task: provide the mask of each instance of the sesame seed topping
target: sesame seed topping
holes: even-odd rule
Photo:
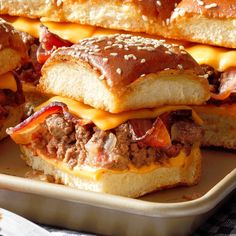
[[[183,69],[183,65],[179,64],[177,66],[178,69],[182,70]]]
[[[122,73],[122,72],[121,68],[117,68],[116,71],[117,74],[121,75]]]
[[[102,58],[103,62],[108,62],[108,58],[103,58],[103,60]]]
[[[144,59],[140,59],[142,60],[140,61],[142,64],[146,62],[146,59],[142,58]]]
[[[111,56],[117,56],[119,54],[117,53],[110,53]]]
[[[144,15],[142,15],[142,19],[145,21],[148,21],[148,17]]]
[[[201,0],[197,0],[197,3],[202,6],[204,5],[204,2]]]
[[[209,9],[214,8],[218,6],[216,3],[212,3],[212,4],[205,5],[204,7],[207,9]]]
[[[101,80],[103,80],[105,77],[106,76],[102,74],[99,78]]]
[[[143,74],[139,77],[143,77],[147,75],[146,74]]]
[[[104,48],[105,50],[113,48],[110,46],[105,46]]]
[[[172,53],[172,52],[168,50],[166,51],[165,52],[165,53],[171,55]]]
[[[157,3],[156,4],[159,6],[161,6],[162,5],[160,0],[159,0],[155,2]]]

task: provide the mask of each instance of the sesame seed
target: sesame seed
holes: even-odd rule
[[[170,70],[170,68],[166,68],[163,70]]]
[[[172,53],[172,52],[167,50],[166,52],[165,50],[165,53],[171,55]]]
[[[204,5],[204,2],[201,0],[197,0],[197,3],[202,6]]]
[[[119,54],[117,53],[110,53],[111,56],[117,56]]]
[[[117,68],[116,71],[117,74],[121,75],[122,73],[122,72],[121,68]]]
[[[159,6],[161,6],[162,5],[160,0],[159,0],[155,2],[157,3],[156,4]]]
[[[139,77],[143,77],[147,75],[146,74],[143,74]]]
[[[93,52],[100,52],[102,50],[98,48],[93,50],[95,51]]]
[[[105,50],[113,48],[110,46],[105,46],[104,48]]]
[[[207,9],[209,9],[217,7],[217,4],[216,3],[212,3],[212,4],[205,5],[204,7]]]
[[[103,80],[105,77],[106,76],[102,74],[99,78],[101,80]]]
[[[103,62],[108,62],[108,58],[103,58],[103,60],[102,58]]]
[[[142,19],[145,21],[148,21],[148,17],[144,15],[142,15]]]
[[[146,62],[146,59],[142,58],[144,59],[140,59],[142,60],[140,61],[142,64]]]
[[[177,66],[178,69],[182,70],[183,69],[183,65],[179,64]]]

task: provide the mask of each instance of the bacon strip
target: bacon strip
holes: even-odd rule
[[[229,69],[223,73],[222,74],[220,79],[220,83],[219,92],[218,94],[212,93],[211,96],[213,99],[218,100],[222,100],[220,101],[227,99],[231,94],[236,92],[236,67],[234,67]]]
[[[68,41],[61,38],[55,34],[51,33],[46,26],[42,25],[40,27],[40,32],[39,37],[40,45],[37,52],[37,59],[39,63],[44,64],[47,59],[49,58],[53,51],[54,51],[58,48],[63,46],[68,47],[72,45],[72,43]]]
[[[59,102],[54,102],[36,112],[25,120],[16,126],[11,128],[8,128],[6,132],[7,132],[16,143],[25,144],[29,143],[31,139],[31,135],[34,130],[38,127],[38,124],[42,123],[49,116],[53,114],[59,113],[63,113],[68,114],[68,110],[67,106],[63,103]]]
[[[168,131],[165,125],[159,117],[158,116],[154,123],[149,119],[140,119],[130,120],[129,122],[131,126],[133,135],[133,139],[134,141],[138,141],[139,145],[141,146],[145,145],[155,147],[167,147],[171,145],[171,139]]]

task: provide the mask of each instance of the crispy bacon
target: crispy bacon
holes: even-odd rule
[[[158,117],[153,124],[150,119],[138,119],[130,120],[129,122],[131,126],[132,136],[134,137],[132,137],[134,141],[138,141],[139,145],[141,146],[145,145],[155,147],[167,147],[171,145],[171,139],[168,131],[166,127],[160,118]]]
[[[226,99],[230,97],[231,94],[236,92],[236,67],[234,67],[227,70],[223,73],[221,75],[220,81],[219,92],[218,94],[214,93],[211,94],[211,97],[216,100],[221,100],[221,101]]]
[[[42,123],[49,116],[56,113],[63,113],[67,114],[68,110],[67,106],[63,103],[59,102],[54,102],[36,112],[25,120],[16,126],[12,128],[8,128],[6,132],[7,132],[16,143],[25,144],[29,143],[31,138],[31,133],[37,128],[38,124]]]
[[[26,144],[30,143],[31,139],[31,135],[36,131],[39,126],[39,124],[44,122],[46,118],[53,114],[63,114],[65,118],[71,120],[71,121],[80,125],[83,126],[87,125],[92,124],[92,120],[79,119],[71,114],[72,113],[69,113],[67,105],[61,102],[53,102],[48,105],[35,112],[35,113],[22,122],[16,126],[12,128],[8,128],[6,132],[7,132],[16,143],[22,144]]]
[[[51,33],[46,26],[42,25],[40,27],[40,33],[39,37],[40,45],[37,52],[37,59],[39,63],[44,64],[47,59],[49,58],[53,51],[54,51],[58,48],[63,46],[68,47],[72,45],[72,43],[68,41],[61,38],[55,34]]]

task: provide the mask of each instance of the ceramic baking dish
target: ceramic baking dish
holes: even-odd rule
[[[0,145],[0,207],[13,211],[35,222],[58,226],[101,234],[108,235],[186,235],[192,232],[213,213],[218,205],[223,202],[236,187],[236,152],[225,152],[217,150],[203,150],[203,172],[200,184],[192,187],[184,187],[161,191],[147,195],[138,199],[133,199],[106,194],[102,194],[74,189],[60,185],[48,183],[30,179],[24,177],[29,168],[25,164],[20,158],[19,148],[8,139],[6,139]]]

